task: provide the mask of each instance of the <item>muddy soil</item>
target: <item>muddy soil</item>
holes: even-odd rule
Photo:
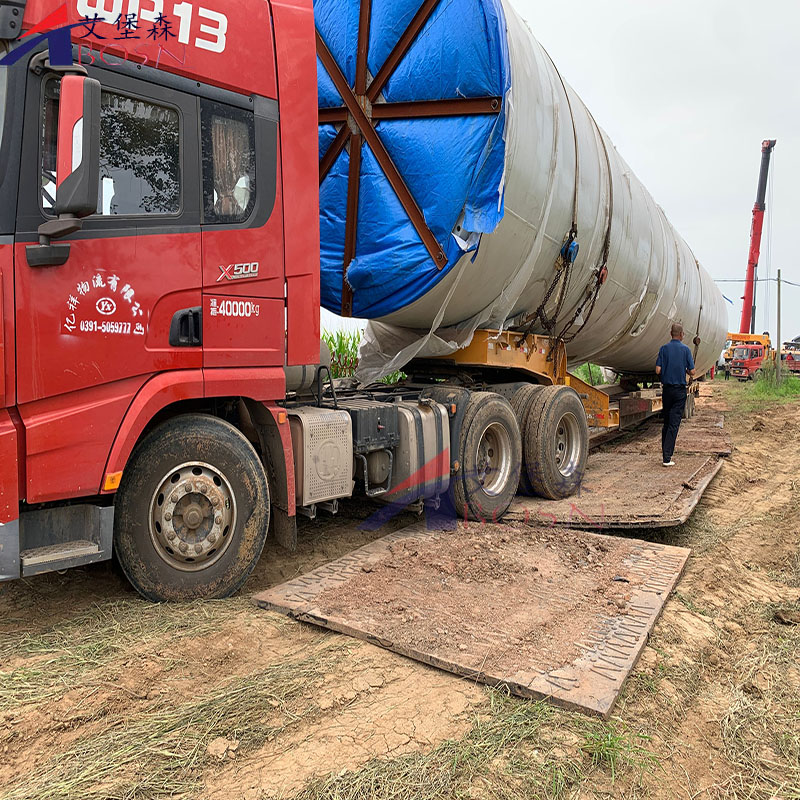
[[[775,405],[753,412],[740,410],[741,388],[716,384],[703,406],[724,413],[734,450],[687,525],[659,533],[635,531],[637,537],[693,548],[687,569],[630,678],[611,727],[584,729],[584,717],[556,711],[524,742],[513,739],[523,717],[537,707],[515,699],[508,729],[482,769],[474,744],[496,716],[497,700],[489,690],[358,641],[322,631],[255,608],[248,596],[332,560],[415,519],[405,514],[375,533],[358,529],[373,507],[346,506],[341,519],[302,526],[300,549],[290,556],[271,545],[239,598],[179,607],[155,607],[140,601],[108,564],[0,587],[0,798],[222,798],[334,797],[336,781],[354,781],[370,770],[371,790],[337,796],[389,796],[380,778],[409,763],[422,770],[428,758],[446,748],[449,783],[442,783],[441,761],[431,761],[437,770],[395,797],[527,797],[544,796],[690,798],[800,797],[800,638],[795,620],[800,596],[798,501],[800,494],[800,404]],[[541,768],[548,782],[526,785],[521,778]],[[637,746],[653,756],[641,760]],[[334,781],[329,792],[318,781]]]
[[[571,664],[582,652],[578,643],[610,617],[623,614],[632,590],[643,581],[625,565],[635,547],[625,539],[600,538],[583,532],[530,527],[522,524],[486,526],[474,523],[441,534],[441,538],[423,543],[416,540],[396,542],[384,559],[350,578],[345,584],[324,590],[314,603],[323,616],[347,620],[361,630],[378,633],[380,638],[459,664],[473,665],[493,676],[512,676],[518,673],[544,672]]]

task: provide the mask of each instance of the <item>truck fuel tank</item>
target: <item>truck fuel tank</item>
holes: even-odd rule
[[[447,407],[429,400],[417,402],[401,402],[397,404],[398,409],[400,442],[398,446],[395,461],[393,489],[388,499],[408,505],[420,499],[434,498],[447,493],[450,483],[450,428]]]
[[[349,398],[338,400],[338,408],[307,406],[288,408],[294,456],[297,506],[304,507],[352,496],[356,480],[362,482],[365,494],[405,506],[422,499],[435,498],[446,493],[450,484],[450,423],[447,407],[431,400],[383,402],[366,398]]]

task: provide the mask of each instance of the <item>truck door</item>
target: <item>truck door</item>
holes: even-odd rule
[[[203,367],[200,341],[174,341],[177,330],[192,330],[184,323],[199,313],[201,303],[200,170],[198,100],[173,81],[169,88],[158,84],[164,73],[123,63],[116,70],[89,68],[89,75],[101,81],[101,185],[96,214],[86,219],[82,231],[59,241],[70,245],[69,257],[63,265],[30,266],[26,246],[38,241],[37,228],[53,215],[60,78],[57,74],[28,72],[15,254],[17,401],[20,405],[126,380],[132,391],[155,372]]]
[[[227,367],[282,367],[286,342],[283,220],[278,161],[278,105],[276,101],[260,97],[247,98],[230,95],[216,100],[204,98],[200,100],[203,170],[203,231],[202,238],[204,290],[203,311],[204,366],[208,368]]]

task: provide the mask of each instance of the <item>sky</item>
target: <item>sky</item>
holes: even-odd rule
[[[775,276],[780,267],[783,279],[800,284],[800,262],[796,231],[800,213],[800,2],[792,0],[755,3],[742,0],[563,0],[557,3],[535,0],[512,0],[513,5],[623,155],[714,279],[744,279],[763,139],[777,139],[760,263],[759,277]],[[781,339],[800,337],[800,287],[783,286]],[[760,283],[757,290],[757,330],[776,334],[776,284]],[[731,331],[739,331],[743,283],[718,283],[724,295],[735,302],[729,309]]]
[[[744,280],[763,139],[777,139],[758,277],[775,277],[779,267],[783,278],[800,284],[800,260],[795,221],[800,219],[800,93],[800,1],[780,0],[757,3],[741,0],[673,0],[657,3],[650,0],[511,0],[513,4],[624,157],[714,278]],[[783,286],[781,339],[800,337],[800,287]],[[757,290],[757,331],[776,331],[776,284],[760,283]],[[730,330],[739,331],[744,283],[718,283],[724,295],[734,302],[729,306]],[[322,325],[330,327],[333,318],[325,313]]]

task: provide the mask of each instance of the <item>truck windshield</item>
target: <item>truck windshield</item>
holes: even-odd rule
[[[739,347],[734,350],[733,358],[739,360],[744,360],[748,358],[748,348],[743,347]]]

